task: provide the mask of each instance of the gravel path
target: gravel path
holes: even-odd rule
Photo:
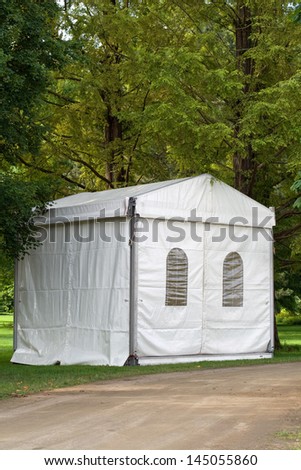
[[[201,366],[198,371],[157,375],[101,382],[37,394],[22,398],[13,398],[0,402],[0,449],[199,449],[287,449],[293,443],[276,436],[280,431],[301,431],[301,363],[284,364],[264,365],[225,369],[203,370]]]

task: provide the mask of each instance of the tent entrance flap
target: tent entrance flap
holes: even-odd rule
[[[152,235],[140,240],[137,244],[138,254],[138,283],[137,348],[139,357],[151,356],[170,357],[197,354],[201,354],[202,346],[203,300],[203,277],[204,273],[203,256],[204,224],[200,222],[177,221],[175,225],[171,225],[170,220],[146,219],[144,225]],[[177,229],[182,236],[175,235],[171,229]]]

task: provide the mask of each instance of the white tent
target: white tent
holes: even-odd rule
[[[45,217],[37,221],[41,245],[16,264],[16,292],[15,351],[11,361],[26,364],[103,364],[116,365],[198,361],[202,360],[271,357],[273,352],[273,257],[272,228],[275,224],[274,212],[209,175],[205,174],[201,176],[94,193],[83,193],[58,200],[50,207]]]

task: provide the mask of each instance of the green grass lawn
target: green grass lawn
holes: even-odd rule
[[[10,351],[12,348],[13,326],[13,319],[12,315],[0,315],[0,357],[1,357],[3,353]]]
[[[292,326],[278,326],[279,337],[281,342],[284,347],[295,346],[300,346],[301,349],[301,325],[294,325]]]
[[[283,350],[276,353],[274,359],[238,361],[212,361],[196,363],[133,367],[86,366],[77,365],[73,366],[27,366],[10,363],[12,352],[12,338],[13,334],[12,317],[7,315],[0,315],[0,399],[12,396],[23,396],[31,393],[102,380],[166,372],[184,371],[258,364],[297,361],[301,361],[301,326],[287,326],[279,327],[280,338],[284,345]]]

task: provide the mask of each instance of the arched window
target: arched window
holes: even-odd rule
[[[223,307],[243,307],[243,262],[241,256],[236,252],[230,252],[226,257],[223,264]]]
[[[179,248],[174,248],[169,251],[167,256],[166,263],[166,295],[165,306],[186,306],[187,304],[188,273],[188,261],[187,256],[183,250]]]

